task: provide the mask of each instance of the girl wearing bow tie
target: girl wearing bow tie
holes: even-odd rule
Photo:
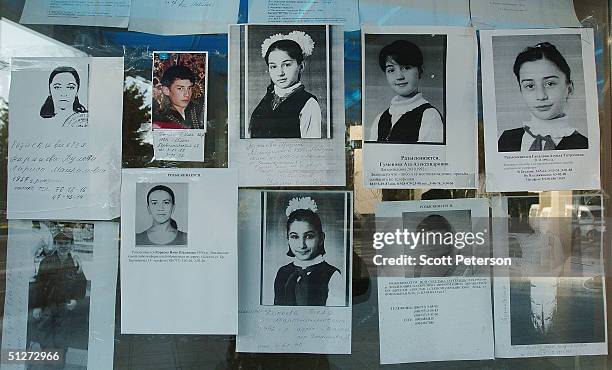
[[[574,91],[570,68],[566,60],[554,45],[547,42],[543,42],[523,50],[516,58],[513,69],[522,97],[530,112],[532,118],[521,127],[504,131],[498,141],[498,150],[502,152],[525,151],[588,149],[588,138],[577,131],[566,115],[565,111],[569,97]]]

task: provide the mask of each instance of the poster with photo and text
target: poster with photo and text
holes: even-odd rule
[[[493,256],[499,258],[512,258],[512,266],[494,266],[494,283],[493,288],[495,335],[495,356],[501,358],[606,355],[608,350],[605,272],[603,262],[605,225],[602,216],[602,195],[585,193],[570,197],[561,193],[553,195],[552,199],[535,196],[525,196],[497,197],[493,199]]]
[[[152,79],[153,89],[151,111],[155,159],[160,160],[187,161],[204,161],[204,138],[207,126],[208,94],[208,52],[169,52],[155,51],[153,55]]]
[[[229,167],[239,169],[239,186],[343,186],[345,182],[345,124],[344,119],[343,32],[341,26],[318,24],[250,24],[230,26],[229,37],[230,62],[229,67]]]
[[[373,262],[378,268],[378,305],[380,340],[380,364],[388,364],[440,361],[492,359],[494,350],[493,341],[493,322],[491,312],[490,252],[489,237],[489,207],[484,199],[457,199],[448,200],[381,202],[376,209],[376,231],[372,247],[376,250]]]
[[[486,161],[486,191],[491,192],[564,190],[583,189],[600,189],[600,135],[593,32],[589,28],[579,29],[538,29],[481,31],[484,136]]]
[[[365,186],[369,188],[405,189],[414,188],[476,188],[477,160],[476,58],[477,53],[475,32],[472,28],[452,27],[379,27],[369,26],[362,29],[363,112],[362,116],[363,136],[363,166]],[[465,72],[455,74],[458,69]]]
[[[121,332],[127,334],[237,334],[237,312],[235,308],[238,302],[236,229],[237,207],[237,176],[235,171],[227,169],[150,169],[146,170],[124,170],[122,178],[121,253]]]
[[[109,220],[119,216],[119,182],[121,163],[121,150],[123,71],[123,58],[13,58],[11,65],[10,105],[8,154],[7,219],[66,219]]]
[[[351,336],[352,216],[352,194],[344,191],[273,191],[244,190],[240,192],[239,247],[240,256],[239,291],[239,329],[236,352],[351,354]]]
[[[108,222],[42,220],[10,220],[8,229],[7,270],[2,342],[3,358],[2,369],[18,370],[31,369],[47,366],[58,369],[107,369],[113,366],[116,285],[118,257],[118,223]],[[8,351],[43,351],[56,356],[54,361],[39,363],[7,363],[5,357]]]

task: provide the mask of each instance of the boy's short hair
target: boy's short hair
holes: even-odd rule
[[[165,70],[161,79],[161,83],[163,86],[170,87],[173,82],[178,79],[183,80],[188,80],[195,84],[196,80],[195,75],[192,70],[185,66],[181,65],[173,65]]]
[[[391,59],[400,65],[417,67],[422,74],[423,64],[423,55],[419,47],[415,44],[409,41],[403,40],[397,40],[387,45],[382,48],[379,55],[379,63],[380,67],[383,72],[386,70],[386,64],[388,59]]]

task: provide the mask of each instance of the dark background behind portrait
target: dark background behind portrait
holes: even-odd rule
[[[147,208],[147,193],[153,186],[162,185],[169,187],[174,192],[175,198],[175,208],[172,217],[177,223],[179,230],[188,233],[188,183],[137,183],[136,186],[135,232],[138,233],[145,231],[152,225],[152,219]]]
[[[316,203],[318,207],[318,214],[321,220],[323,231],[325,235],[325,249],[326,253],[323,257],[329,264],[338,268],[345,283],[347,276],[347,239],[351,230],[346,230],[344,225],[350,226],[346,216],[345,200],[346,192],[268,192],[263,194],[268,198],[265,207],[265,233],[263,237],[262,256],[262,305],[274,305],[274,281],[279,268],[293,261],[293,257],[286,256],[289,248],[286,231],[287,217],[285,213],[290,199],[297,197],[311,197]],[[351,198],[346,198],[349,203]]]
[[[427,217],[433,215],[438,215],[443,217],[448,221],[452,228],[454,233],[463,232],[472,232],[471,211],[469,210],[431,210],[433,211],[413,212],[406,212],[402,213],[403,227],[411,232],[420,232],[416,227]],[[470,248],[467,246],[463,248],[467,251]],[[461,251],[458,248],[457,251],[459,255]],[[426,246],[417,246],[422,248],[426,248]]]
[[[328,89],[327,82],[327,70],[328,56],[326,27],[319,25],[294,25],[290,26],[274,25],[248,25],[247,84],[248,93],[246,122],[247,128],[252,112],[266,93],[268,86],[271,82],[265,61],[261,55],[261,46],[264,40],[274,34],[281,33],[285,35],[292,31],[302,31],[310,35],[314,42],[314,49],[311,56],[305,58],[305,68],[301,75],[301,81],[307,91],[316,96],[321,109],[322,119],[322,138],[327,137],[327,116],[328,108],[327,93]]]
[[[379,54],[383,47],[397,40],[404,40],[412,42],[422,50],[424,62],[423,69],[424,69],[420,84],[420,90],[425,98],[445,117],[445,73],[446,51],[446,35],[415,34],[411,35],[403,34],[365,34],[365,68],[364,83],[365,87],[363,104],[364,114],[364,138],[371,139],[369,135],[372,129],[372,124],[377,115],[381,113],[389,107],[392,99],[396,94],[388,84],[385,73],[381,70],[378,62]]]
[[[556,35],[526,35],[492,36],[492,43],[496,101],[498,138],[504,130],[522,127],[523,122],[528,122],[531,118],[529,110],[523,100],[517,80],[513,72],[514,61],[519,53],[528,46],[533,46],[542,42],[549,42],[556,46],[559,51],[565,58],[571,69],[571,77],[574,83],[574,93],[570,95],[564,111],[579,132],[588,137],[588,128],[586,116],[586,109],[584,76],[582,58],[582,47],[580,35],[574,34],[558,34]]]

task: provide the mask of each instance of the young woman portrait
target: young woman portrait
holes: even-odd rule
[[[557,150],[588,149],[588,138],[579,131],[576,124],[568,116],[568,102],[575,90],[571,69],[566,59],[553,43],[547,42],[542,42],[535,45],[527,47],[516,56],[513,67],[513,72],[516,79],[516,87],[520,92],[525,108],[529,111],[530,119],[515,128],[504,130],[498,140],[498,151],[503,152],[526,151]]]
[[[179,226],[173,218],[173,214],[176,206],[176,198],[174,192],[170,187],[163,185],[156,185],[149,190],[146,197],[146,208],[151,220],[151,226],[144,231],[136,234],[135,242],[136,246],[152,246],[159,245],[186,246],[188,243],[187,233],[179,230]]]
[[[248,129],[251,138],[322,138],[322,112],[318,97],[309,91],[302,81],[302,76],[308,68],[307,60],[313,53],[316,47],[325,47],[325,45],[316,45],[309,33],[295,30],[286,34],[278,33],[267,37],[261,44],[261,56],[265,62],[266,70],[261,72],[269,80],[265,93],[251,114]],[[252,75],[248,78],[258,78]]]
[[[454,235],[456,231],[447,218],[439,214],[431,214],[419,222],[415,231],[423,234],[432,233],[429,235],[440,235],[443,237],[428,236],[428,243],[421,243],[410,251],[419,262],[420,255],[425,255],[429,258],[445,258],[449,257],[453,261],[451,265],[432,265],[418,264],[406,270],[406,277],[439,277],[462,276],[472,276],[472,270],[464,265],[455,265],[455,256],[466,251],[461,251],[452,244],[448,244],[442,243],[447,232]],[[463,248],[470,249],[468,246]]]
[[[286,209],[286,238],[287,244],[286,255],[291,257],[292,261],[278,269],[274,282],[274,305],[293,306],[345,306],[345,279],[338,268],[325,260],[326,251],[325,247],[326,235],[320,218],[318,214],[318,204],[310,197],[297,197],[291,199]]]
[[[53,119],[65,123],[69,117],[72,119],[74,115],[79,115],[83,118],[86,118],[87,109],[80,102],[78,97],[81,86],[81,80],[79,74],[73,67],[65,66],[61,66],[54,69],[51,73],[48,80],[48,95],[40,110],[40,117],[47,119]]]
[[[420,47],[411,41],[399,39],[384,46],[380,51],[378,57],[378,63],[389,87],[395,94],[388,108],[378,115],[374,120],[369,137],[373,140],[384,143],[394,142],[399,143],[419,143],[444,144],[444,120],[441,114],[423,95],[421,91],[421,85],[424,73],[424,57]]]

